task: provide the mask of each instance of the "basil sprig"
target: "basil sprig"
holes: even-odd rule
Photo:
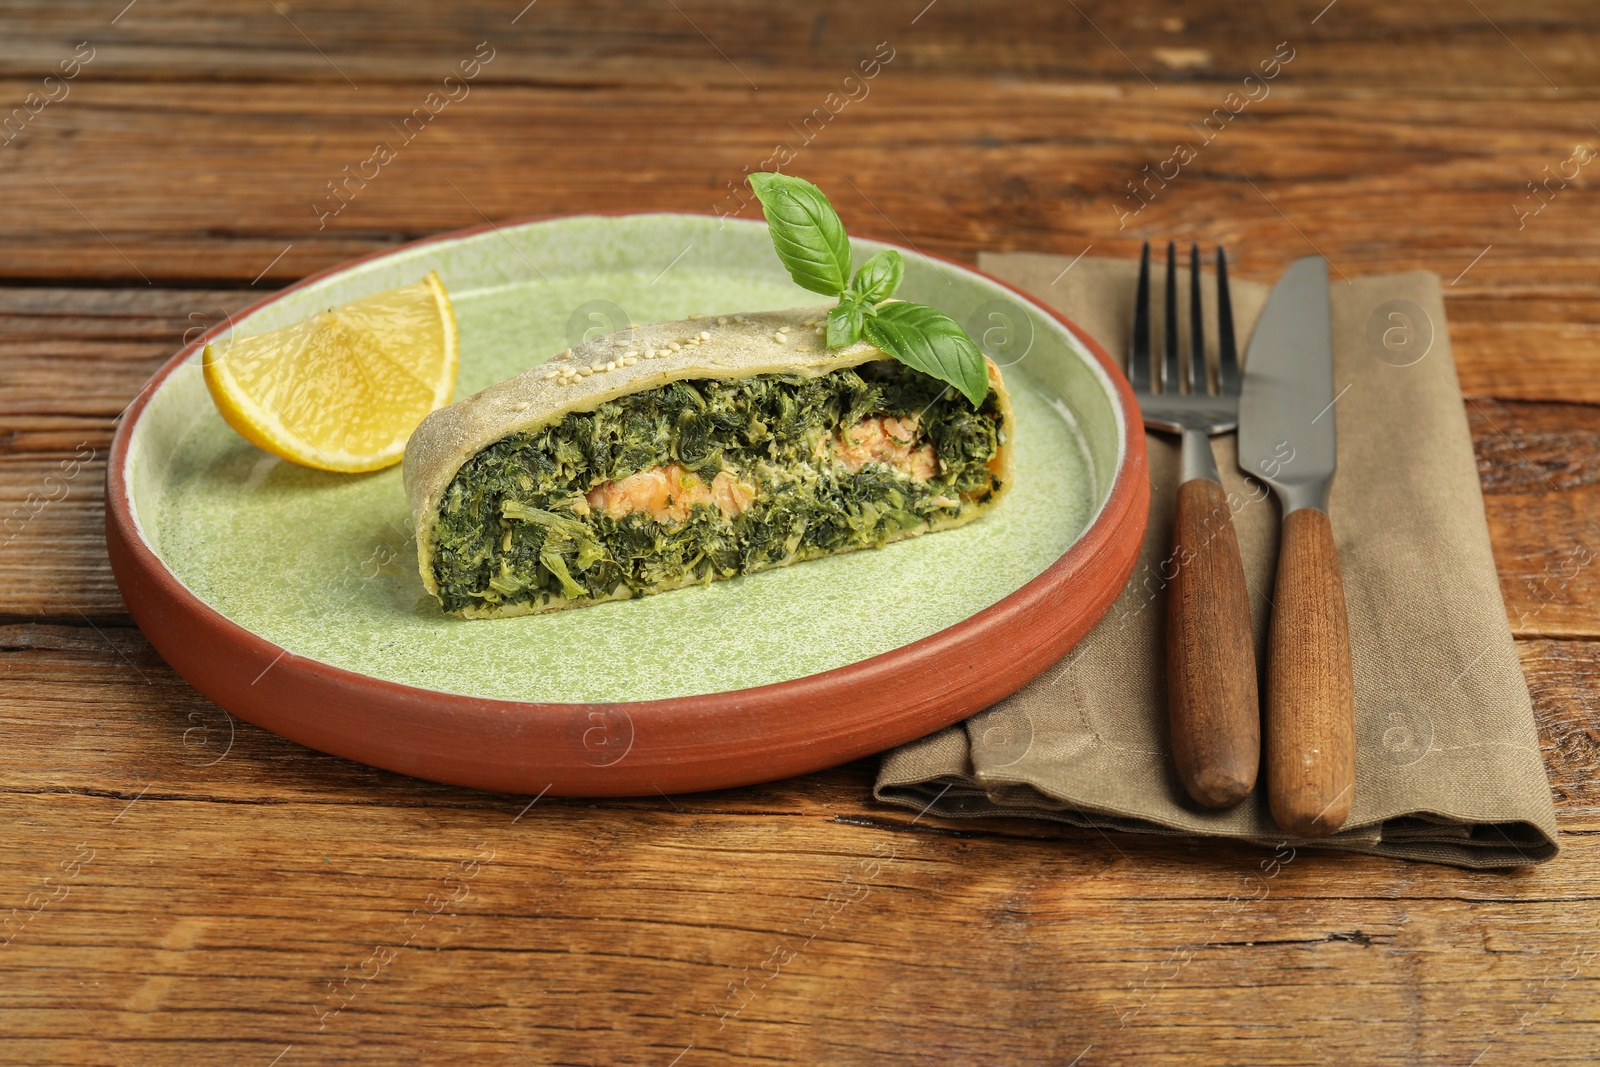
[[[748,179],[762,206],[777,254],[796,283],[810,291],[840,300],[827,316],[826,347],[839,348],[865,339],[894,358],[956,388],[977,408],[989,391],[988,372],[982,352],[953,319],[926,305],[889,300],[903,279],[904,263],[900,252],[888,248],[873,255],[850,278],[851,250],[842,222],[819,187],[803,179],[779,173],[757,172]]]

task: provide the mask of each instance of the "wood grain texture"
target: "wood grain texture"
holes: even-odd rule
[[[1253,790],[1261,760],[1260,739],[1261,713],[1248,593],[1226,493],[1219,483],[1198,477],[1178,486],[1171,557],[1177,566],[1169,588],[1166,636],[1170,735],[1177,772],[1190,796],[1203,806],[1220,809],[1238,803]]]
[[[113,1044],[134,1063],[263,1064],[292,1044],[284,1062],[388,1063],[408,1053],[435,1062],[659,1064],[695,1045],[687,1061],[881,1064],[1067,1062],[1092,1043],[1099,1062],[1183,1064],[1207,1048],[1238,1062],[1464,1063],[1491,1047],[1512,1062],[1581,1062],[1593,1045],[1593,880],[1600,830],[1595,732],[1562,725],[1593,710],[1594,650],[1575,660],[1563,641],[1523,642],[1568,841],[1562,861],[1509,875],[1346,857],[1112,835],[1020,820],[945,821],[868,804],[871,762],[748,790],[621,801],[538,801],[421,783],[311,752],[224,716],[168,671],[136,630],[17,624],[0,629],[0,815],[7,827],[5,916],[32,892],[67,893],[22,921],[0,953],[0,1057],[15,1063],[121,1063]],[[495,852],[472,879],[455,878],[484,842]],[[430,897],[461,896],[420,922]],[[393,960],[365,964],[386,946]]]
[[[1220,0],[769,5],[745,0],[464,3],[142,0],[105,6],[0,3],[0,125],[85,40],[96,50],[62,97],[0,135],[0,521],[28,517],[0,540],[0,1063],[27,1064],[676,1064],[1382,1064],[1591,1063],[1600,1044],[1600,640],[1600,568],[1579,561],[1599,543],[1599,205],[1590,167],[1535,199],[1527,186],[1600,137],[1600,17],[1585,0],[1224,4]],[[871,761],[759,787],[686,797],[537,802],[426,784],[313,753],[224,716],[172,673],[129,622],[105,566],[98,497],[114,418],[184,335],[313,270],[426,233],[495,219],[584,210],[733,210],[730,187],[784,142],[798,148],[794,169],[828,188],[852,230],[971,260],[984,248],[1134,256],[1143,237],[1227,242],[1241,276],[1263,279],[1317,248],[1346,274],[1424,267],[1440,274],[1507,607],[1531,689],[1564,837],[1559,860],[1512,874],[1101,833],[1019,820],[947,821],[870,803]],[[318,198],[485,39],[497,50],[471,87],[319,230]],[[1270,90],[1201,147],[1195,130],[1282,41],[1297,50]],[[814,112],[880,41],[896,49],[865,95],[819,125]],[[1136,216],[1128,188],[1183,141],[1201,150]]]
[[[203,284],[207,278],[267,288],[406,239],[494,219],[591,210],[736,211],[734,185],[784,143],[797,152],[797,164],[828,187],[851,229],[969,260],[979,248],[1136,255],[1140,239],[1178,234],[1226,243],[1244,275],[1268,276],[1295,252],[1321,248],[1344,274],[1425,268],[1443,276],[1466,393],[1531,399],[1600,401],[1600,384],[1583,357],[1599,319],[1588,267],[1600,253],[1600,202],[1574,182],[1531,217],[1529,183],[1570,157],[1574,142],[1593,136],[1582,100],[1516,99],[1489,109],[1475,100],[1330,98],[1295,85],[1291,63],[1271,96],[1244,111],[1135,217],[1129,184],[1163,161],[1227,95],[1220,86],[1129,87],[930,78],[914,71],[910,47],[871,82],[871,93],[823,126],[801,126],[831,89],[775,86],[754,99],[748,90],[569,89],[484,85],[440,115],[324,224],[318,214],[337,205],[327,186],[368,156],[429,91],[414,84],[376,83],[359,92],[320,85],[203,85],[93,80],[89,66],[69,97],[42,110],[0,154],[8,196],[0,202],[0,279],[99,278],[122,284]],[[648,133],[650,167],[616,166],[617,121]],[[874,177],[888,156],[925,179],[913,185]],[[35,82],[0,80],[0,101],[25,99]],[[1450,210],[1416,212],[1417,188]],[[76,167],[79,157],[121,160],[117,169]],[[463,158],[495,164],[462,168]]]
[[[1178,235],[1227,245],[1242,275],[1267,275],[1314,244],[1344,275],[1423,268],[1450,280],[1449,297],[1582,294],[1600,243],[1600,202],[1573,183],[1521,226],[1515,209],[1532,196],[1525,184],[1570,157],[1575,141],[1596,137],[1581,99],[1511,99],[1486,109],[1480,100],[1331,98],[1294,84],[1294,64],[1284,69],[1271,96],[1247,108],[1207,144],[1195,128],[1228,96],[1223,86],[1124,87],[923,77],[913,70],[910,45],[871,82],[871,93],[824,124],[803,125],[831,91],[825,87],[749,89],[567,89],[482,85],[407,142],[396,127],[432,91],[423,85],[382,83],[356,91],[326,86],[95,82],[87,72],[70,97],[43,110],[0,157],[9,196],[0,204],[1,278],[92,277],[139,284],[216,278],[277,284],[404,239],[496,219],[597,210],[735,211],[741,178],[787,144],[800,168],[828,189],[850,229],[966,259],[983,247],[1136,256],[1140,240]],[[323,223],[318,214],[337,205],[327,186],[370,155],[377,142],[392,143],[397,157]],[[1141,208],[1128,187],[1169,158],[1180,141],[1198,157]],[[616,116],[650,143],[649,166],[619,164]],[[1450,212],[1416,210],[1420,187],[1448,200]],[[23,99],[34,83],[3,79],[0,99]],[[118,169],[75,167],[79,154],[125,161]],[[922,176],[915,184],[893,179],[902,169]],[[203,265],[192,254],[197,241],[209,248]]]
[[[1592,636],[1600,587],[1600,464],[1600,406],[1568,404],[1516,404],[1489,399],[1467,401],[1501,585],[1514,633],[1523,636]]]
[[[1566,640],[1524,640],[1517,643],[1538,719],[1542,746],[1559,810],[1570,816],[1581,815],[1581,825],[1587,831],[1593,816],[1600,816],[1600,689],[1593,680],[1600,669],[1600,642]]]
[[[1301,0],[1254,9],[1147,1],[1073,8],[1043,0],[1018,0],[998,15],[983,7],[912,0],[865,6],[836,0],[779,9],[755,0],[691,2],[643,9],[624,0],[542,0],[535,6],[474,0],[441,8],[411,2],[382,20],[361,0],[311,4],[276,1],[276,10],[243,0],[175,0],[93,20],[46,0],[9,4],[0,62],[19,74],[45,76],[86,36],[98,48],[91,70],[105,78],[316,83],[337,89],[379,81],[423,82],[487,38],[506,45],[506,58],[483,73],[485,80],[575,87],[660,85],[754,87],[822,80],[855,64],[862,41],[914,40],[919,74],[961,76],[983,71],[1032,80],[1086,81],[1115,87],[1234,82],[1257,67],[1259,41],[1312,41],[1318,53],[1306,63],[1305,79],[1324,89],[1348,93],[1405,90],[1430,94],[1571,93],[1596,86],[1592,11],[1579,0],[1558,0],[1531,12],[1506,0],[1483,0],[1479,12],[1413,1],[1341,0],[1339,17],[1319,17],[1327,0]],[[1517,66],[1496,26],[1513,34],[1530,61]],[[1493,68],[1500,77],[1487,86],[1480,72]]]
[[[1349,814],[1355,785],[1354,696],[1348,626],[1339,563],[1328,515],[1316,508],[1301,508],[1284,516],[1274,587],[1273,608],[1268,637],[1264,710],[1267,793],[1273,817],[1281,827],[1300,836],[1321,837],[1338,831]]]

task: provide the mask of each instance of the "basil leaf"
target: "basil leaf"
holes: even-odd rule
[[[749,175],[749,183],[760,201],[777,254],[795,282],[804,288],[827,296],[840,297],[846,292],[851,266],[850,244],[843,224],[826,197],[814,184],[799,178],[779,173],[756,172]]]
[[[897,250],[886,249],[870,257],[857,272],[850,288],[865,303],[876,305],[892,296],[902,281],[904,270],[903,258]]]
[[[877,308],[877,315],[864,321],[864,333],[873,344],[898,360],[956,388],[977,408],[983,401],[989,390],[987,366],[981,351],[954,320],[933,308],[909,302],[892,302]]]
[[[849,299],[830,309],[828,314],[826,340],[828,349],[839,348],[856,342],[862,337],[864,323],[864,317],[861,305]]]

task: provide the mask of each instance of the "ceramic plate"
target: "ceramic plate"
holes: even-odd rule
[[[202,381],[198,350],[217,335],[258,333],[438,270],[452,297],[462,337],[458,398],[509,377],[590,336],[640,322],[823,303],[787,279],[763,225],[682,214],[575,217],[490,227],[429,239],[313,277],[269,298],[175,356],[145,387],[118,429],[107,481],[108,544],[115,574],[133,616],[176,670],[228,711],[312,747],[417,776],[501,790],[599,796],[710,788],[765,780],[834,764],[930,733],[1014,691],[1069,649],[1105,611],[1130,572],[1145,525],[1144,443],[1125,384],[1104,353],[1060,317],[983,274],[907,250],[903,297],[936,305],[963,323],[1003,367],[1018,419],[1014,489],[992,515],[957,530],[653,597],[502,621],[447,618],[422,588],[399,467],[360,476],[314,471],[275,459],[239,438],[217,415]],[[888,245],[855,240],[858,260]]]

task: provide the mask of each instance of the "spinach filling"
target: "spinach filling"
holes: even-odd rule
[[[978,411],[945,384],[895,361],[877,361],[814,378],[783,375],[680,381],[604,403],[593,411],[575,412],[538,431],[507,436],[464,463],[443,495],[436,527],[435,573],[445,611],[456,613],[475,606],[528,603],[539,606],[560,598],[602,598],[715,579],[855,547],[872,547],[988,499],[1001,485],[988,466],[1000,449],[1001,411],[992,389]],[[641,510],[617,518],[583,499],[595,486],[673,464],[709,484],[719,472],[729,471],[755,492],[741,512],[730,516],[713,503],[695,503],[682,521],[659,521]],[[853,470],[834,455],[839,430],[873,417],[916,418],[916,446],[931,445],[936,461],[924,481],[888,461],[866,460]]]

